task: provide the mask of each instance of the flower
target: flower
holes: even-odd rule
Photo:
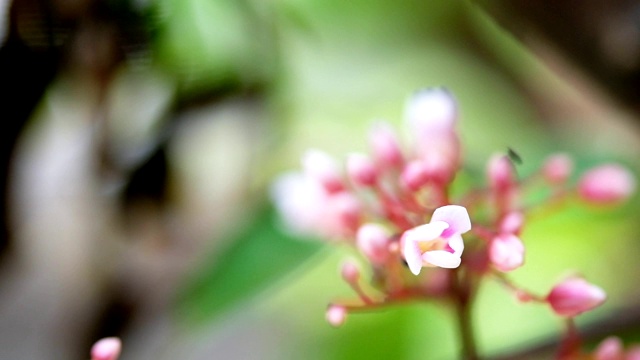
[[[328,323],[335,327],[339,327],[345,322],[347,314],[347,310],[344,306],[338,305],[330,305],[327,310],[325,315]]]
[[[546,181],[552,184],[560,184],[566,181],[569,177],[573,169],[573,161],[571,157],[566,154],[559,153],[549,156],[546,160],[543,166],[542,171],[543,176]]]
[[[623,345],[620,339],[616,337],[612,336],[602,341],[595,350],[593,355],[595,360],[613,360],[622,359],[624,355],[624,350]]]
[[[616,164],[605,164],[592,169],[585,173],[581,179],[578,188],[580,196],[587,201],[598,204],[605,204],[621,202],[629,198],[635,190],[636,185],[634,176],[625,168]]]
[[[91,350],[91,360],[117,360],[120,354],[122,346],[120,338],[114,337],[107,337],[109,338],[104,338],[96,342],[93,346]]]
[[[445,268],[455,268],[460,265],[464,244],[461,235],[471,229],[471,223],[466,208],[456,205],[448,205],[436,209],[429,223],[408,230],[403,233],[401,239],[402,253],[412,273],[418,275],[423,266],[435,266]]]
[[[388,248],[390,239],[385,228],[380,225],[372,223],[368,223],[361,226],[358,230],[356,238],[357,248],[374,264],[383,264],[389,255],[389,250]]]
[[[454,176],[459,167],[461,159],[460,144],[455,128],[458,116],[457,104],[453,96],[446,90],[442,88],[429,88],[416,92],[407,102],[405,113],[406,122],[415,136],[416,141],[414,150],[426,173],[427,179],[442,184],[449,182]]]
[[[606,293],[600,288],[579,277],[573,277],[567,279],[555,286],[547,296],[546,299],[552,308],[554,312],[560,316],[569,317],[573,317],[587,311],[594,309],[603,303],[606,299]]]
[[[499,270],[505,272],[511,271],[523,265],[525,248],[520,239],[516,235],[505,233],[497,236],[491,241],[489,249],[489,258],[495,267]]]

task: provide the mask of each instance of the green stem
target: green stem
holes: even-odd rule
[[[472,300],[473,296],[472,285],[469,281],[467,273],[460,270],[455,271],[452,277],[452,287],[459,330],[462,349],[460,358],[464,360],[476,360],[480,359],[477,350],[473,328],[472,319]]]

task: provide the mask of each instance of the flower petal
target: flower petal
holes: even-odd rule
[[[443,235],[445,238],[450,236],[455,233],[459,234],[463,234],[471,229],[471,222],[467,211],[465,207],[457,205],[448,205],[436,209],[432,217],[431,222],[432,223],[436,221],[445,221],[449,226]]]
[[[402,239],[402,252],[404,257],[411,272],[415,275],[419,274],[423,263],[419,247],[417,242],[405,239]]]
[[[448,246],[455,251],[454,252],[453,254],[459,257],[462,253],[464,249],[464,243],[462,237],[458,234],[453,234],[448,240]]]
[[[450,225],[445,222],[441,221],[433,221],[427,224],[421,225],[406,231],[403,233],[402,238],[404,241],[408,241],[421,242],[430,241],[439,238],[442,234]]]
[[[426,262],[433,265],[444,268],[456,268],[461,264],[461,259],[459,256],[443,250],[427,251],[422,255],[422,259]]]

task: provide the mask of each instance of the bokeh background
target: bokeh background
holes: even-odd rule
[[[514,149],[523,160],[518,173],[530,175],[550,152],[563,151],[575,156],[577,173],[602,162],[621,161],[637,174],[640,169],[640,84],[640,5],[633,1],[566,2],[411,0],[0,0],[0,83],[2,222],[0,269],[0,359],[87,359],[90,345],[102,336],[120,335],[124,343],[124,359],[453,359],[457,353],[456,326],[450,309],[439,303],[415,304],[350,318],[340,330],[329,327],[323,317],[328,301],[351,294],[339,277],[338,266],[353,251],[294,236],[282,230],[267,197],[270,184],[281,171],[297,168],[300,155],[309,147],[321,148],[338,157],[367,148],[367,131],[373,119],[386,119],[403,133],[402,113],[407,96],[420,87],[447,86],[459,100],[461,119],[459,125],[469,179],[482,185],[484,163],[492,153]],[[601,209],[571,201],[562,211],[537,214],[524,230],[528,264],[513,273],[513,278],[533,291],[544,293],[561,277],[575,270],[610,294],[606,305],[577,319],[591,346],[608,334],[618,334],[628,341],[640,341],[638,196],[622,207]],[[482,353],[491,358],[549,358],[563,325],[545,306],[519,304],[500,287],[488,281],[481,289],[474,320]]]

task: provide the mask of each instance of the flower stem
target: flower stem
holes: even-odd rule
[[[460,358],[466,360],[476,360],[480,359],[477,350],[472,322],[472,302],[473,294],[472,285],[468,278],[469,274],[462,269],[458,269],[452,277],[452,287],[454,298],[456,314],[460,333],[461,347],[462,345]]]

